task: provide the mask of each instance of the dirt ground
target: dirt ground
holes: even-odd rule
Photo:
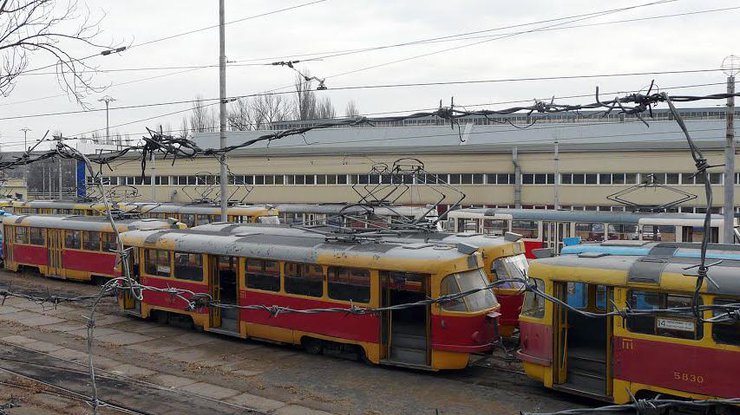
[[[517,414],[521,411],[546,412],[599,404],[548,390],[522,375],[518,364],[510,364],[496,358],[465,370],[446,373],[432,373],[373,366],[352,360],[307,354],[294,347],[225,337],[129,318],[120,313],[113,299],[105,299],[97,310],[94,350],[99,399],[108,404],[98,413],[199,414],[231,414],[260,413],[280,415],[304,414],[313,415],[340,414]],[[55,308],[15,298],[7,298],[0,308],[0,408],[12,400],[18,406],[4,410],[6,414],[92,414],[88,401],[91,395],[86,348],[86,328],[89,305],[79,303],[60,305]],[[97,286],[0,271],[0,287],[17,291],[50,292],[61,295],[92,295],[98,292]]]

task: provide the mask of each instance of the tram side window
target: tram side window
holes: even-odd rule
[[[369,302],[370,298],[370,288],[371,282],[369,270],[338,267],[328,267],[328,296],[333,299],[365,303]]]
[[[545,314],[545,298],[531,291],[526,291],[522,311],[522,315],[523,315],[535,318],[542,318]],[[545,292],[545,285],[543,279],[533,278],[528,278],[533,281],[538,291]]]
[[[622,224],[608,224],[608,240],[638,240],[638,231],[636,225]]]
[[[532,239],[539,239],[538,224],[536,221],[516,220],[512,220],[512,232],[522,235],[523,238]]]
[[[712,336],[716,343],[734,345],[740,345],[740,321],[736,320],[726,323],[712,323]],[[727,305],[740,303],[740,299],[714,299],[714,305]],[[714,317],[718,317],[726,313],[726,312],[721,309],[714,310]]]
[[[284,268],[284,288],[286,293],[310,296],[315,297],[323,297],[323,288],[324,276],[323,269],[320,265],[293,263],[285,263]]]
[[[181,221],[186,224],[189,228],[195,226],[195,215],[193,214],[182,214],[182,218]]]
[[[170,253],[169,251],[153,249],[145,249],[145,270],[147,274],[156,276],[169,277],[171,273]]]
[[[189,253],[175,252],[175,278],[179,279],[197,281],[203,281],[203,271],[202,254]]]
[[[280,291],[280,274],[278,262],[269,260],[251,259],[246,259],[246,271],[245,275],[247,288],[271,291]]]
[[[45,245],[45,240],[46,230],[42,228],[35,228],[31,227],[29,232],[30,238],[30,244],[33,245],[41,246]]]
[[[508,230],[508,224],[506,220],[502,219],[484,219],[483,226],[483,233],[488,234],[499,236],[503,236]]]
[[[703,334],[702,324],[697,324],[696,320],[691,311],[686,312],[666,314],[659,313],[648,315],[631,316],[627,318],[627,328],[632,332],[675,338],[692,339],[701,339]],[[675,307],[690,307],[692,300],[690,296],[644,291],[631,290],[628,295],[630,308],[641,310],[663,309]]]
[[[70,249],[81,249],[81,232],[76,230],[65,230],[65,248]]]
[[[575,235],[581,238],[582,242],[602,242],[604,239],[604,224],[600,223],[575,223]]]
[[[109,233],[105,232],[101,233],[102,247],[101,251],[106,252],[114,251],[117,247],[117,243],[116,238],[114,233]]]
[[[442,308],[449,311],[478,311],[490,308],[497,304],[497,300],[494,295],[492,290],[484,288],[489,284],[485,275],[481,269],[476,269],[446,276],[441,283],[441,296],[448,295],[471,291],[473,293],[455,301],[446,302],[442,304]]]
[[[21,227],[17,226],[13,229],[15,229],[15,238],[14,240],[16,244],[28,244],[29,242],[29,228],[27,227]]]
[[[93,251],[100,251],[100,232],[94,231],[83,231],[83,249]]]
[[[668,225],[644,225],[642,228],[642,240],[647,241],[653,241],[676,242],[676,227]]]

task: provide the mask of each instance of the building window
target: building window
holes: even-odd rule
[[[333,185],[337,184],[337,175],[333,174],[328,174],[330,175],[326,175],[326,184],[329,185]]]
[[[315,183],[315,176],[313,175],[305,175],[305,184],[308,185],[314,185]]]
[[[571,174],[566,174],[568,173],[564,174],[561,174],[561,184],[573,184],[573,175]]]
[[[365,269],[360,269],[340,267],[328,267],[328,296],[333,299],[363,303],[368,303],[370,300],[370,287],[371,283],[370,276],[370,271]]]
[[[286,293],[317,297],[323,297],[323,292],[324,274],[321,266],[313,264],[289,263],[285,263],[284,268],[284,288]]]
[[[347,180],[347,175],[345,174],[340,174],[338,175],[337,176],[337,184],[341,185],[345,185],[348,183]]]
[[[283,185],[285,181],[285,176],[281,175],[275,175],[274,178],[274,184],[277,185]]]
[[[165,277],[169,277],[171,273],[171,269],[170,252],[165,250],[151,249],[145,249],[145,272],[150,275]]]
[[[522,184],[529,185],[534,184],[534,174],[522,174]]]
[[[277,261],[254,259],[247,259],[245,276],[247,288],[278,292],[276,291],[280,291],[280,273],[278,263]]]
[[[599,174],[599,183],[603,185],[608,184],[612,184],[612,175],[610,174]]]
[[[484,175],[482,174],[473,174],[472,177],[472,183],[477,185],[484,184]]]
[[[265,183],[265,176],[263,175],[255,175],[254,180],[255,178],[255,185],[264,185]]]
[[[177,252],[174,254],[175,264],[175,278],[184,280],[199,281],[203,281],[203,271],[202,254]]]
[[[596,174],[586,174],[585,177],[585,184],[598,184],[598,175]]]
[[[316,184],[321,185],[325,185],[326,183],[326,175],[322,175],[316,175]]]
[[[585,174],[573,174],[573,179],[572,183],[575,184],[585,184]]]
[[[667,173],[665,176],[665,184],[680,184],[680,174],[678,173]]]

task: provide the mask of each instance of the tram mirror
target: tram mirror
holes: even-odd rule
[[[515,242],[519,241],[522,237],[522,235],[517,233],[511,232],[506,232],[504,235],[504,239],[507,241],[511,242]]]
[[[535,257],[536,259],[553,257],[554,255],[552,250],[548,248],[540,248],[538,249],[532,249],[532,253]]]

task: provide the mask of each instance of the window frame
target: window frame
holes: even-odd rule
[[[338,266],[329,266],[326,270],[326,277],[327,287],[326,291],[327,297],[333,300],[366,304],[370,303],[372,296],[372,283],[373,279],[372,270],[365,268],[361,268]],[[339,284],[357,287],[363,287],[366,292],[366,296],[356,299],[345,296],[336,295],[338,287],[333,286]],[[358,277],[352,273],[355,272],[359,273],[361,272],[367,275],[363,277],[361,277],[366,279],[368,285],[360,285],[352,284],[352,279]],[[349,275],[349,283],[336,282],[342,278],[337,278],[337,271],[346,271]],[[357,290],[357,288],[352,289]]]

